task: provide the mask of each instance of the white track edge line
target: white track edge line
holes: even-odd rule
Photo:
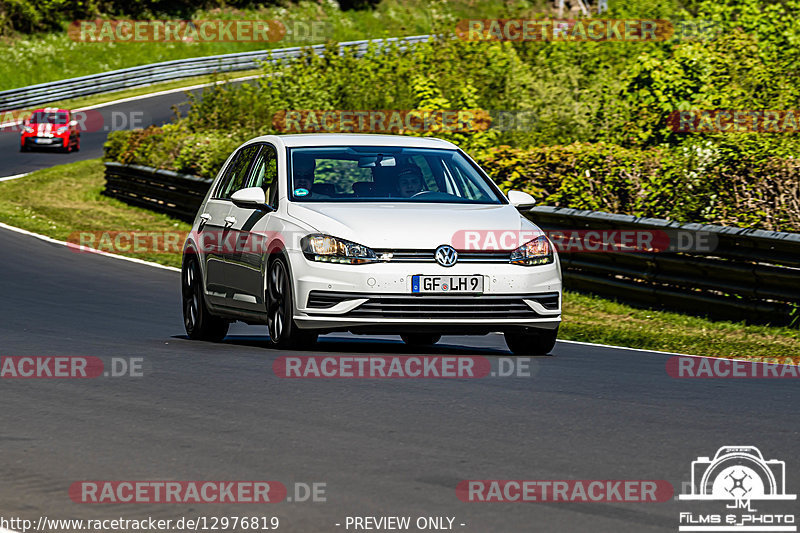
[[[700,356],[696,355],[673,352],[654,350],[649,350],[638,348],[626,347],[597,343],[593,343],[581,341],[566,340],[558,339],[558,342],[581,345],[588,345],[593,346],[619,349],[632,351],[652,353],[666,355],[692,357],[712,357],[710,356]]]
[[[56,239],[19,228],[0,222],[0,228],[21,234],[34,237],[43,241],[68,247],[74,249],[79,252],[89,253],[149,266],[176,272],[180,272],[180,268],[163,265],[153,262],[111,253],[84,246],[80,246],[65,241],[61,241]]]
[[[751,364],[772,364],[793,365],[793,363],[782,362],[778,363],[766,361],[756,361],[745,359],[731,358],[716,356],[707,356],[661,351],[611,345],[578,341],[557,339],[557,342],[590,346],[611,348],[632,351],[675,356],[697,358],[701,358],[720,359],[737,362],[743,362]],[[781,359],[779,356],[774,359]]]
[[[0,177],[0,182],[13,180],[16,179],[24,177],[30,174],[32,172],[29,172],[25,173],[2,177]],[[2,533],[2,530],[0,530],[0,533]]]

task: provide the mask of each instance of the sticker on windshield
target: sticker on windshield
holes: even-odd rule
[[[298,188],[294,190],[294,195],[297,196],[305,196],[309,194],[309,190],[304,188]]]

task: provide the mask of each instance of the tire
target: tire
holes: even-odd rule
[[[268,266],[267,286],[265,299],[267,308],[268,324],[270,345],[275,348],[288,349],[310,347],[317,341],[318,333],[299,329],[293,319],[293,298],[291,281],[286,261],[281,256],[270,262]]]
[[[74,149],[76,153],[80,151],[80,137],[78,134],[76,144]]]
[[[20,147],[20,152],[28,152],[29,150],[30,149],[26,146],[22,145]]]
[[[401,337],[403,341],[406,345],[418,347],[431,346],[437,343],[441,338],[441,334],[418,333],[402,334]]]
[[[505,340],[508,347],[514,355],[522,356],[541,355],[546,355],[550,353],[555,346],[558,332],[558,328],[551,330],[535,330],[508,332],[504,333]]]
[[[206,306],[203,293],[200,269],[195,259],[186,260],[182,269],[182,291],[184,326],[189,339],[218,342],[224,339],[228,332],[229,324],[227,320],[212,315]]]

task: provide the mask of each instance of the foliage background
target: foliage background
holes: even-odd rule
[[[453,141],[475,157],[501,186],[529,191],[545,204],[667,218],[685,222],[706,222],[800,232],[800,176],[797,158],[799,143],[796,135],[753,133],[681,134],[668,130],[666,120],[673,111],[696,109],[800,109],[800,87],[795,80],[800,58],[800,27],[792,23],[800,14],[799,1],[769,2],[762,0],[700,0],[683,5],[671,0],[630,0],[613,2],[606,18],[661,18],[714,24],[711,32],[654,43],[622,42],[528,42],[524,43],[466,42],[443,37],[409,50],[375,48],[362,60],[330,50],[323,58],[310,54],[290,63],[263,65],[265,76],[254,84],[210,88],[176,124],[137,132],[116,132],[108,139],[107,158],[214,176],[222,161],[238,143],[257,135],[277,133],[271,119],[280,110],[474,109],[527,111],[537,119],[514,131],[489,130],[471,134],[439,132],[435,135]],[[460,19],[449,3],[438,2],[433,28],[444,34]],[[502,4],[507,16],[544,16],[539,8],[523,2]]]

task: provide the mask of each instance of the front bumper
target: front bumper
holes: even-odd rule
[[[23,137],[22,141],[24,146],[28,148],[62,148],[66,146],[68,142],[68,137],[61,137],[57,136],[49,137],[37,137],[32,135],[30,136]]]
[[[391,327],[416,326],[447,326],[451,329],[501,330],[525,327],[552,329],[560,324],[562,283],[558,260],[553,264],[530,267],[500,263],[463,263],[447,268],[432,262],[418,263],[374,263],[362,265],[344,265],[309,261],[298,251],[290,254],[295,300],[294,320],[300,328],[343,329],[385,326],[388,331]],[[411,292],[411,277],[418,275],[484,275],[484,293],[480,295],[464,295],[444,293],[416,294]]]

